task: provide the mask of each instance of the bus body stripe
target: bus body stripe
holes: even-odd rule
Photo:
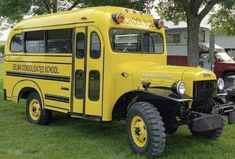
[[[70,112],[68,111],[70,110],[56,106],[49,105],[45,105],[45,107],[48,107],[62,110]]]
[[[6,71],[6,76],[24,77],[27,78],[41,79],[48,80],[59,81],[66,82],[70,82],[70,78],[69,76],[65,76],[49,75],[42,74],[28,73],[18,72],[8,71],[7,73]]]
[[[60,102],[69,103],[69,97],[59,96],[57,95],[45,94],[45,99],[50,100],[56,101]]]

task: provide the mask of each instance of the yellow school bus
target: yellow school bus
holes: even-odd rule
[[[223,79],[217,79],[213,72],[201,68],[187,67],[167,66],[166,36],[163,22],[141,12],[130,9],[118,7],[96,7],[34,17],[18,23],[12,30],[6,43],[4,63],[5,68],[4,85],[4,99],[18,103],[20,99],[26,99],[26,113],[28,121],[37,124],[48,124],[50,120],[52,111],[67,113],[72,117],[96,120],[106,122],[117,120],[126,120],[128,137],[132,150],[137,153],[146,155],[152,158],[158,156],[164,151],[166,133],[171,134],[175,132],[180,125],[188,125],[193,135],[203,136],[209,138],[217,138],[222,134],[224,125],[223,115],[229,115],[229,123],[234,123],[234,108],[233,104],[225,101],[223,97],[227,93],[223,90],[224,84]]]

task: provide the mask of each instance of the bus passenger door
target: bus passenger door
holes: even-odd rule
[[[73,62],[73,80],[72,78],[73,97],[72,112],[75,113],[84,114],[85,108],[84,110],[85,104],[85,100],[86,78],[86,74],[85,65],[87,48],[86,27],[82,27],[80,28],[76,28],[75,31],[74,49]]]
[[[76,48],[74,59],[74,76],[73,81],[74,79],[73,86],[74,90],[73,107],[72,112],[81,114],[85,115],[89,115],[98,117],[102,117],[102,104],[103,72],[103,41],[102,37],[100,33],[96,28],[92,27],[82,27],[76,29],[76,45],[75,50]]]
[[[88,45],[87,49],[86,74],[87,74],[86,79],[87,82],[86,89],[85,112],[86,115],[98,116],[102,116],[102,104],[103,100],[102,96],[103,88],[103,56],[104,48],[103,41],[102,37],[100,33],[96,28],[88,26],[88,30],[87,34],[88,36],[88,40],[87,45]]]

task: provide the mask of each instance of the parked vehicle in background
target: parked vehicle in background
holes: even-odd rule
[[[4,51],[3,50],[5,49],[0,48],[0,63],[3,63]]]
[[[0,58],[2,58],[4,54],[4,49],[2,48],[0,48]]]

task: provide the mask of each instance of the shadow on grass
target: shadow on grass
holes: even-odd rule
[[[81,119],[77,119],[71,118],[64,114],[55,113],[53,116],[52,123],[48,126],[52,128],[57,127],[66,128],[70,133],[74,132],[79,131],[81,137],[83,136],[97,140],[105,140],[110,143],[119,139],[118,143],[125,146],[125,147],[130,149],[127,138],[126,129],[126,123],[123,121],[115,121],[110,123],[106,123],[86,120]],[[177,153],[183,156],[180,157],[187,156],[189,152],[197,151],[201,152],[205,151],[203,146],[210,144],[214,145],[217,141],[208,139],[192,136],[186,126],[182,126],[184,127],[179,129],[175,134],[171,135],[167,135],[167,139],[166,148],[162,158],[168,157],[172,158]],[[105,150],[105,147],[109,147],[109,145],[103,145]],[[116,151],[115,147],[113,147],[112,151]]]

